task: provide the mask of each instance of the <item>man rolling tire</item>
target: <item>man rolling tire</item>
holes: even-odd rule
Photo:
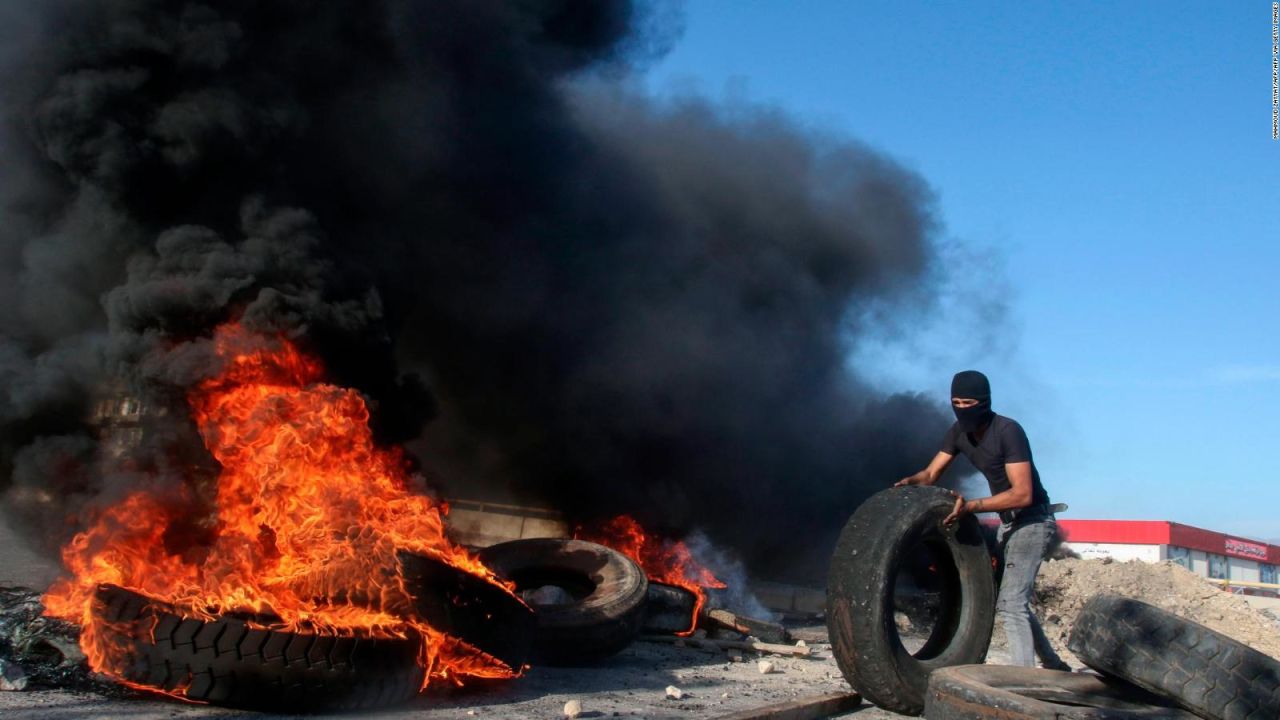
[[[998,512],[1001,519],[998,542],[1003,570],[997,603],[997,615],[1004,625],[1013,666],[1033,667],[1037,655],[1045,668],[1063,670],[1070,668],[1053,650],[1029,604],[1040,564],[1056,534],[1056,524],[1048,495],[1041,483],[1025,431],[1015,420],[995,414],[991,409],[991,393],[988,378],[974,369],[957,373],[952,380],[951,401],[957,420],[945,434],[941,449],[926,468],[899,481],[897,485],[933,485],[957,454],[964,454],[988,481],[991,497],[967,499],[955,492],[955,508],[944,522],[948,524],[969,513]]]

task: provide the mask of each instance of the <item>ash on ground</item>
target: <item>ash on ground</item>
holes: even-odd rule
[[[91,672],[78,643],[79,628],[72,623],[44,616],[39,592],[24,587],[0,586],[0,689],[13,691],[46,689],[91,690],[120,697],[130,696],[134,693]]]

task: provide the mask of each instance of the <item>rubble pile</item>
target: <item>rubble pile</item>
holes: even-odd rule
[[[1252,608],[1242,597],[1231,594],[1175,563],[1117,562],[1106,559],[1063,559],[1044,563],[1037,579],[1034,607],[1047,635],[1059,653],[1065,653],[1067,637],[1081,608],[1087,599],[1098,593],[1111,592],[1143,601],[1199,623],[1236,639],[1272,657],[1280,657],[1280,624],[1271,612]]]

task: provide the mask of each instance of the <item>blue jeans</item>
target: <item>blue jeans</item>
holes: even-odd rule
[[[1010,665],[1034,668],[1037,654],[1045,667],[1063,668],[1065,664],[1056,653],[1031,609],[1030,603],[1036,577],[1041,563],[1056,533],[1056,523],[1051,515],[1043,518],[1013,525],[1002,524],[997,536],[1004,565],[1003,575],[998,594],[996,613],[1003,625],[1007,639],[1011,658]]]

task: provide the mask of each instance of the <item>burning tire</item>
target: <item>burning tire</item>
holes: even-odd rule
[[[871,497],[853,514],[839,537],[828,574],[827,623],[834,654],[846,680],[870,702],[896,712],[917,716],[923,709],[929,673],[943,667],[981,663],[985,657],[994,618],[995,591],[990,560],[977,520],[969,514],[947,530],[940,526],[955,504],[951,494],[942,488],[913,486],[886,490]],[[911,652],[905,647],[895,620],[895,592],[909,588],[928,598],[938,617],[920,647]]]
[[[643,572],[635,562],[610,548],[578,540],[546,539],[525,539],[489,546],[478,553],[479,559],[497,574],[515,583],[517,592],[524,595],[535,611],[536,626],[533,653],[536,661],[552,665],[582,665],[600,661],[622,650],[638,636],[643,622],[648,582]],[[543,588],[558,588],[553,597],[538,598],[533,594]]]
[[[401,551],[397,556],[406,588],[413,601],[415,614],[437,630],[445,632],[465,642],[502,663],[513,672],[519,672],[528,660],[535,633],[536,619],[532,610],[506,590],[434,558]]]
[[[95,596],[93,610],[99,616],[103,642],[120,654],[111,659],[120,679],[193,701],[260,710],[307,712],[369,709],[404,702],[416,695],[424,683],[424,672],[417,660],[420,644],[419,637],[395,638],[348,637],[255,628],[242,619],[226,617],[205,621],[175,615],[167,605],[114,585],[101,585]]]
[[[693,624],[697,598],[694,593],[684,588],[663,583],[649,582],[643,628],[645,632],[670,635],[689,631]]]
[[[1068,646],[1081,660],[1094,669],[1121,678],[1173,700],[1202,717],[1217,720],[1257,720],[1280,717],[1280,662],[1217,632],[1143,602],[1113,595],[1096,595],[1085,604],[1072,629]]]
[[[1161,701],[1158,697],[1122,681],[1085,674],[1017,667],[974,665],[940,669],[930,675],[923,716],[931,720],[1194,720],[1196,716]]]

